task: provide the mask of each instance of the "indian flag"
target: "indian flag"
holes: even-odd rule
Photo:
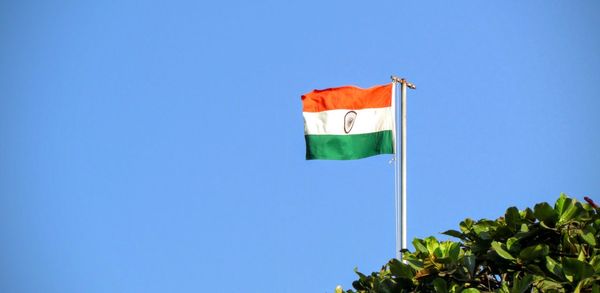
[[[388,84],[365,89],[352,86],[347,86],[313,91],[302,96],[303,114],[305,124],[306,160],[317,159],[346,160],[363,158],[381,154],[394,154],[394,133],[393,84]]]

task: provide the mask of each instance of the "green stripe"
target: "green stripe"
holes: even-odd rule
[[[381,154],[393,154],[393,138],[391,130],[377,132],[364,134],[344,135],[305,135],[306,143],[306,160],[318,159],[339,160],[347,160],[358,159]]]

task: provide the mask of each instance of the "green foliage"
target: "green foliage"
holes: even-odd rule
[[[477,221],[466,219],[459,224],[459,230],[450,230],[442,233],[460,239],[460,242],[446,241],[439,241],[434,237],[413,240],[414,252],[403,251],[403,263],[393,258],[379,271],[366,276],[354,269],[360,278],[352,283],[354,290],[343,291],[339,287],[337,292],[358,293],[375,292],[379,293],[406,292],[466,293],[485,292],[513,293],[536,292],[585,292],[600,293],[600,210],[591,206],[561,194],[553,207],[547,203],[541,203],[521,211],[514,207],[507,209],[505,215],[493,221],[484,219]]]

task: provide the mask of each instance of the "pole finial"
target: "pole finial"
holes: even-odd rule
[[[416,89],[416,86],[412,83],[403,78],[400,78],[392,75],[391,78],[393,82],[397,82],[403,84],[405,84],[408,88],[415,89]]]

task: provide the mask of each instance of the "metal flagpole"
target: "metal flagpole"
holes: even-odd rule
[[[407,248],[407,214],[406,191],[406,110],[407,106],[406,99],[406,94],[407,88],[416,89],[416,86],[402,78],[403,79],[393,76],[391,78],[393,82],[393,98],[396,99],[395,90],[397,86],[397,82],[401,84],[401,98],[400,109],[398,109],[398,103],[395,103],[395,114],[394,123],[397,124],[397,113],[400,112],[401,127],[400,136],[401,140],[399,145],[397,131],[396,130],[395,139],[395,186],[396,218],[396,258],[400,260],[402,259],[401,249],[402,250]],[[400,162],[397,161],[398,153],[400,153]],[[400,152],[398,152],[398,147],[400,147]]]
[[[395,236],[395,255],[397,259],[401,260],[401,252],[400,254],[401,246],[401,233],[400,204],[400,194],[399,190],[400,186],[399,181],[399,173],[400,175],[398,160],[399,162],[399,157],[398,153],[399,147],[397,123],[398,119],[397,94],[397,86],[398,80],[392,75],[392,98],[393,118],[394,151],[394,155],[393,159],[394,163],[394,191],[395,199],[395,227],[396,231]]]

